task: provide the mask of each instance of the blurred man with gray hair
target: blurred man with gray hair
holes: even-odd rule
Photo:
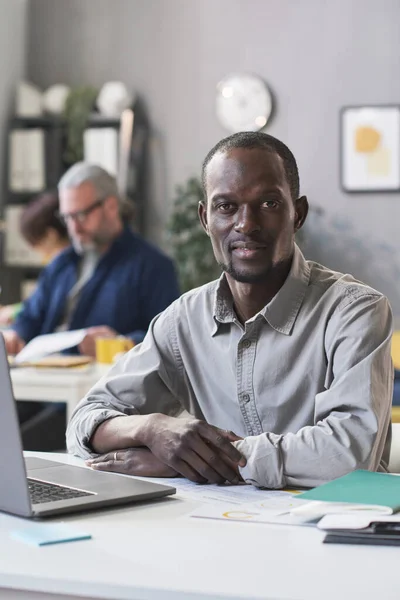
[[[131,230],[125,220],[130,205],[119,195],[115,178],[99,166],[80,162],[71,167],[61,179],[58,186],[60,201],[60,218],[67,227],[72,246],[64,251],[42,272],[36,291],[25,303],[22,311],[11,329],[3,332],[8,353],[15,354],[33,338],[39,335],[61,330],[87,328],[87,333],[79,348],[80,353],[95,356],[95,338],[123,335],[129,337],[136,343],[141,342],[153,317],[166,308],[179,294],[177,279],[172,261],[166,256]]]

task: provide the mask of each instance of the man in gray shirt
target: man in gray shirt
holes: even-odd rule
[[[184,476],[196,482],[243,481],[257,486],[279,488],[286,485],[314,486],[357,469],[386,470],[389,456],[392,384],[393,374],[390,354],[392,319],[389,303],[383,295],[355,279],[304,259],[293,238],[306,219],[308,207],[306,196],[300,196],[297,164],[291,152],[282,142],[266,134],[244,132],[223,139],[208,154],[203,165],[204,202],[199,205],[200,220],[211,241],[216,259],[224,272],[220,279],[184,295],[153,320],[143,343],[135,347],[93,387],[74,412],[67,433],[69,451],[88,459],[92,468],[147,476]],[[184,409],[191,415],[186,418],[177,418]]]

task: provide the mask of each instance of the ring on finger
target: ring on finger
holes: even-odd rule
[[[117,451],[115,451],[113,457],[114,461],[118,461]]]

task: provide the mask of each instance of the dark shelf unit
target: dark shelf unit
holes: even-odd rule
[[[139,232],[143,232],[144,222],[144,205],[147,199],[147,158],[149,130],[147,116],[141,101],[137,100],[132,108],[134,122],[128,159],[128,170],[125,194],[134,206],[134,213],[135,227]],[[39,117],[14,117],[9,120],[8,133],[15,130],[43,129],[45,139],[45,162],[46,184],[45,189],[55,189],[62,175],[71,166],[64,161],[64,154],[66,146],[66,138],[67,123],[64,118],[47,115],[43,115]],[[26,279],[37,278],[41,271],[41,267],[6,265],[4,261],[4,233],[1,233],[0,298],[0,305],[20,301],[21,282]],[[8,134],[6,144],[6,163],[5,168],[6,182],[1,209],[1,213],[4,218],[4,210],[7,205],[24,205],[37,193],[33,192],[15,192],[10,190],[9,182],[8,147]],[[120,118],[109,118],[97,113],[93,113],[88,117],[87,128],[111,127],[120,129],[121,122]]]
[[[65,127],[66,123],[65,119],[61,117],[46,115],[38,117],[14,117],[11,119],[11,123],[15,128],[36,127],[44,128]],[[88,126],[105,126],[110,127],[114,126],[118,127],[121,119],[106,117],[98,113],[92,113],[89,117],[87,121]]]

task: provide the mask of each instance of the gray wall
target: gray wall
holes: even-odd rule
[[[215,86],[219,79],[233,71],[251,71],[259,74],[268,82],[276,97],[275,116],[266,130],[286,141],[298,159],[303,190],[312,203],[325,209],[322,217],[311,219],[307,232],[307,254],[340,269],[350,271],[389,294],[396,312],[400,314],[400,265],[397,257],[400,253],[400,194],[348,195],[340,189],[338,174],[338,114],[340,107],[350,104],[400,103],[400,1],[393,0],[237,0],[31,0],[28,63],[28,73],[33,81],[42,86],[61,81],[71,84],[100,84],[111,79],[121,79],[145,97],[153,127],[152,148],[151,205],[148,212],[148,235],[160,242],[176,184],[199,172],[201,161],[208,149],[226,133],[217,121],[214,110]]]
[[[8,119],[13,113],[16,86],[17,82],[24,78],[26,67],[27,27],[28,0],[0,0],[0,128],[0,188],[1,192],[0,209],[5,199],[3,193],[6,188],[6,179],[5,166],[6,160]],[[5,304],[19,298],[19,279],[13,270],[0,266],[0,304]],[[0,245],[3,245],[3,235],[0,235]]]
[[[12,113],[15,97],[16,83],[24,77],[26,64],[27,15],[28,5],[28,0],[0,0],[0,87],[1,91],[0,100],[0,189],[4,189],[4,169],[6,142],[6,135],[7,121]]]

